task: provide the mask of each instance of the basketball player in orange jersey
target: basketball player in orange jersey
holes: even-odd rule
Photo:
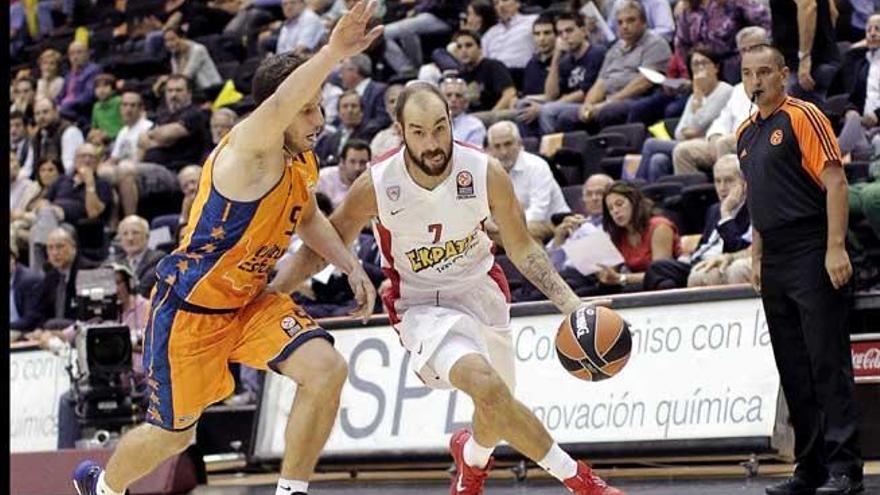
[[[347,371],[343,358],[332,346],[333,339],[293,302],[288,292],[279,292],[267,286],[268,274],[287,247],[294,232],[313,249],[346,273],[359,306],[355,312],[366,319],[371,312],[376,295],[370,280],[326,218],[317,210],[313,189],[317,181],[317,163],[311,149],[324,124],[320,106],[320,87],[335,65],[344,58],[360,52],[382,33],[381,26],[365,34],[366,24],[377,8],[374,0],[367,6],[361,1],[340,19],[326,46],[306,61],[292,55],[271,56],[256,70],[252,92],[258,107],[219,143],[205,163],[195,201],[179,247],[159,263],[146,334],[144,364],[147,371],[150,399],[146,423],[124,435],[104,470],[91,461],[84,461],[74,473],[74,484],[80,495],[123,494],[131,484],[191,444],[202,410],[233,393],[234,381],[227,367],[233,361],[259,369],[271,369],[294,380],[298,387],[285,435],[287,442],[277,494],[306,494],[310,476],[333,425]]]
[[[478,149],[453,141],[449,108],[440,91],[426,83],[410,83],[399,96],[395,111],[399,135],[403,136],[404,145],[373,162],[369,171],[355,181],[344,200],[329,218],[346,243],[351,243],[366,223],[375,218],[374,227],[383,257],[383,267],[391,282],[391,289],[381,294],[390,318],[410,356],[414,372],[431,388],[455,388],[469,395],[474,404],[473,434],[464,429],[453,434],[449,445],[458,471],[449,491],[454,495],[482,494],[494,448],[502,439],[544,468],[576,495],[623,495],[620,491],[605,484],[584,462],[576,462],[557,445],[534,414],[514,397],[514,356],[509,321],[509,294],[502,270],[494,263],[492,244],[484,226],[491,216],[498,225],[506,252],[518,269],[566,315],[584,304],[557,274],[543,248],[529,234],[522,211],[507,173],[498,162]],[[281,291],[289,290],[324,266],[319,254],[304,248],[281,267],[274,282]]]

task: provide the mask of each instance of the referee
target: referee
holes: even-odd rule
[[[844,244],[848,217],[847,184],[840,160],[840,152],[828,119],[812,104],[787,96],[784,86],[789,75],[782,53],[768,45],[760,45],[743,54],[742,77],[746,91],[759,109],[737,130],[737,151],[747,183],[747,199],[753,227],[753,284],[761,295],[774,353],[795,434],[795,454],[797,466],[791,478],[765,490],[770,495],[854,494],[863,491],[861,455],[858,444],[853,376],[847,324],[851,266]]]

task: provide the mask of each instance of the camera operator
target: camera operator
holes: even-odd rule
[[[140,390],[143,384],[142,347],[144,332],[149,312],[148,300],[136,292],[138,281],[133,272],[127,265],[115,263],[111,265],[114,272],[119,306],[120,323],[129,327],[132,336],[133,348],[132,364],[136,386]],[[59,406],[58,425],[59,429],[58,448],[74,448],[81,435],[81,424],[75,410],[76,402],[73,390],[61,395]],[[60,354],[68,354],[77,332],[76,326],[72,325],[61,331],[35,331],[31,337],[38,341],[41,348]]]

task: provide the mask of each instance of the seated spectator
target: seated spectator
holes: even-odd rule
[[[675,174],[683,174],[710,169],[721,156],[731,153],[736,153],[736,131],[739,125],[749,117],[753,103],[745,92],[744,85],[740,83],[733,87],[729,100],[706,131],[705,138],[690,139],[677,144],[672,153],[673,170]],[[737,49],[740,54],[744,53],[755,46],[769,43],[767,31],[760,27],[753,26],[741,29],[736,36]]]
[[[620,30],[620,39],[609,48],[596,81],[588,91],[580,109],[564,108],[557,117],[557,130],[567,131],[586,126],[591,132],[595,132],[605,126],[627,122],[640,122],[642,116],[630,111],[642,99],[650,96],[654,89],[652,84],[639,71],[640,67],[652,69],[660,72],[664,72],[671,55],[671,51],[667,42],[662,38],[648,31],[645,12],[641,4],[632,0],[626,0],[619,8],[616,14]]]
[[[613,267],[603,267],[597,276],[602,285],[617,287],[623,290],[641,289],[649,264],[658,260],[678,257],[680,249],[679,234],[675,225],[665,217],[652,214],[653,202],[644,196],[639,189],[625,182],[617,181],[606,192],[603,202],[603,227],[624,258],[625,274]]]
[[[557,118],[566,109],[578,111],[587,93],[594,84],[604,61],[605,49],[588,41],[584,18],[579,14],[564,13],[556,18],[556,30],[560,40],[555,45],[544,89],[546,103],[539,105],[539,135],[554,133],[558,127]]]
[[[387,24],[384,29],[385,51],[384,58],[392,69],[398,74],[413,74],[422,64],[422,50],[420,36],[424,35],[450,33],[453,29],[453,22],[457,22],[459,14],[463,9],[464,1],[456,0],[439,2],[432,0],[418,0],[410,3],[413,7],[406,17],[398,21]]]
[[[192,101],[191,87],[187,78],[180,75],[171,75],[165,84],[165,105],[155,116],[155,127],[139,135],[138,148],[142,156],[141,162],[121,162],[118,171],[118,186],[120,197],[120,202],[124,216],[136,214],[139,198],[159,193],[176,192],[179,187],[175,173],[183,166],[200,161],[208,149],[210,140],[208,121],[205,115]]]
[[[376,134],[370,143],[371,152],[372,156],[378,157],[395,148],[401,145],[402,141],[396,121],[395,108],[398,96],[403,89],[403,85],[395,84],[388,87],[385,93],[384,100],[386,112],[393,121],[390,125]]]
[[[185,77],[194,84],[196,89],[203,90],[221,85],[223,81],[210,54],[205,46],[184,37],[181,31],[174,29],[165,29],[163,34],[165,47],[171,56],[171,74]]]
[[[116,138],[123,124],[120,108],[121,104],[121,97],[115,94],[115,77],[110,74],[101,74],[95,78],[95,102],[92,108],[91,117],[91,127],[90,134],[99,132],[99,140],[111,142]]]
[[[306,0],[281,0],[281,5],[284,17],[279,26],[275,27],[277,31],[264,40],[263,49],[267,51],[274,51],[277,55],[291,52],[301,56],[304,56],[315,51],[326,32],[325,27],[321,19],[312,9],[308,8]]]
[[[838,137],[842,155],[855,154],[865,158],[870,157],[871,153],[871,146],[869,141],[880,134],[880,86],[876,83],[880,76],[880,12],[869,17],[866,27],[866,49],[855,49],[857,55],[864,52],[864,56],[857,56],[855,67],[851,68],[856,75],[854,88],[850,95],[848,108],[845,115],[843,128]]]
[[[23,114],[17,110],[11,112],[9,117],[10,127],[10,150],[18,159],[20,166],[19,174],[23,177],[34,178],[35,174],[34,164],[34,154],[31,137],[29,136],[27,126]]]
[[[28,208],[34,199],[36,199],[40,192],[40,187],[38,183],[26,176],[21,176],[20,171],[21,167],[16,154],[11,152],[10,155],[10,188],[9,192],[10,206],[10,222],[14,222],[23,218]]]
[[[375,129],[385,129],[391,122],[391,118],[386,110],[384,98],[388,87],[385,83],[377,82],[372,79],[372,63],[367,55],[359,54],[342,60],[340,75],[343,89],[347,91],[353,90],[357,93],[361,100],[363,111],[363,121],[366,126]]]
[[[92,144],[84,143],[77,149],[75,157],[75,171],[73,175],[64,175],[54,182],[47,192],[44,199],[38,200],[37,208],[50,205],[58,223],[64,222],[76,226],[83,220],[99,220],[105,224],[110,216],[113,198],[112,187],[108,182],[97,176],[97,168],[99,161],[96,148]]]
[[[212,143],[215,146],[220,143],[221,139],[234,127],[238,120],[238,113],[228,108],[224,107],[215,110],[212,112],[210,120],[210,128]]]
[[[138,143],[141,135],[153,127],[153,122],[147,118],[144,112],[141,94],[131,91],[126,91],[120,97],[120,103],[119,110],[123,126],[117,135],[108,161],[98,170],[103,175],[104,169],[108,166],[114,167],[124,160],[138,160]],[[114,172],[112,183],[116,183]]]
[[[73,305],[76,289],[76,278],[79,270],[95,268],[97,264],[93,263],[78,255],[78,245],[73,230],[66,227],[58,227],[49,233],[46,245],[48,263],[48,267],[39,297],[40,304],[40,317],[37,326],[44,329],[59,330],[73,324],[76,319],[76,313]]]
[[[592,174],[584,184],[582,190],[583,214],[575,213],[565,217],[563,221],[553,229],[553,238],[547,246],[548,254],[557,270],[561,272],[567,267],[567,257],[563,248],[567,242],[581,238],[589,232],[590,228],[584,226],[588,225],[601,228],[603,220],[603,200],[606,192],[614,182],[613,178],[605,174]]]
[[[370,147],[365,141],[350,138],[343,147],[340,158],[339,165],[320,168],[316,191],[325,195],[329,199],[334,209],[341,203],[352,184],[366,169],[372,158]]]
[[[676,26],[674,44],[674,52],[685,61],[693,50],[699,48],[715,57],[721,68],[720,77],[732,83],[740,82],[738,53],[731,48],[735,45],[735,37],[738,31],[748,26],[757,26],[766,30],[770,30],[770,13],[767,3],[759,0],[682,0],[676,7]]]
[[[642,146],[641,161],[635,177],[652,182],[663,176],[673,174],[672,154],[675,147],[679,142],[704,136],[707,129],[718,116],[729,100],[733,88],[728,84],[718,79],[720,67],[711,54],[699,49],[692,51],[688,64],[692,75],[692,94],[687,100],[684,111],[674,131],[675,140],[663,140],[649,137]]]
[[[492,2],[485,0],[471,0],[466,7],[464,19],[460,19],[459,29],[473,31],[482,35],[498,22],[497,12]]]
[[[148,244],[150,231],[148,222],[144,218],[134,215],[125,218],[118,224],[117,237],[123,251],[118,254],[114,261],[127,265],[135,275],[136,281],[134,289],[136,293],[148,298],[155,282],[155,271],[157,263],[166,255],[160,251],[149,249]]]
[[[31,125],[35,123],[35,111],[36,93],[33,79],[26,77],[15,79],[12,84],[12,100],[10,108],[10,113],[17,112],[23,116],[27,125]]]
[[[650,32],[662,38],[668,42],[672,41],[676,26],[673,17],[671,3],[666,0],[640,0],[640,3],[643,7],[645,14],[645,22],[647,27]],[[624,37],[619,22],[618,14],[620,10],[627,2],[627,0],[612,0],[612,7],[607,18],[608,25],[614,35],[620,38]]]
[[[522,142],[516,123],[508,121],[501,121],[491,126],[488,131],[488,153],[498,160],[509,175],[516,195],[524,211],[530,234],[537,239],[544,239],[552,234],[551,216],[558,213],[568,213],[570,210],[547,162],[542,157],[523,151]],[[497,229],[491,224],[488,232],[494,235]]]
[[[28,250],[27,258],[32,268],[41,269],[42,259],[33,256],[33,250],[29,249],[30,235],[30,229],[37,222],[38,206],[45,205],[40,199],[45,199],[47,192],[58,178],[64,175],[64,168],[58,160],[48,160],[38,166],[36,175],[38,188],[37,194],[28,204],[21,215],[11,219],[10,234],[12,242],[22,250]],[[55,227],[54,214],[50,213],[53,223],[52,227]],[[39,241],[44,244],[45,239]]]
[[[479,35],[466,31],[460,31],[453,37],[457,45],[459,61],[463,68],[460,76],[468,85],[468,99],[470,103],[469,110],[473,112],[487,112],[495,110],[508,110],[515,101],[517,93],[509,70],[499,61],[484,57],[481,50]]]
[[[43,273],[37,270],[32,270],[19,263],[18,247],[14,244],[10,244],[11,259],[10,272],[10,321],[9,325],[10,330],[26,333],[35,329],[40,320],[40,299],[35,296],[42,292]]]
[[[87,46],[81,42],[75,41],[68,46],[68,58],[70,65],[60,93],[55,101],[58,103],[61,115],[75,122],[87,122],[91,116],[90,112],[92,103],[94,99],[94,85],[95,79],[101,72],[100,66],[90,61],[90,54]]]
[[[34,163],[41,163],[47,160],[57,159],[61,161],[67,174],[72,173],[74,168],[74,158],[77,148],[86,141],[82,132],[76,125],[65,119],[61,118],[59,111],[54,102],[40,97],[36,102],[34,106],[37,131],[33,139]]]
[[[64,78],[60,76],[62,56],[58,51],[50,48],[43,51],[38,58],[38,63],[40,71],[40,76],[37,81],[36,94],[38,96],[46,98],[54,101],[62,91],[64,83]]]
[[[719,159],[714,168],[714,185],[720,201],[709,207],[703,232],[696,250],[689,255],[676,259],[665,259],[653,261],[645,274],[644,289],[649,290],[741,283],[748,283],[751,272],[751,223],[746,203],[746,186],[736,155],[730,154]]]
[[[458,60],[456,44],[453,38],[445,48],[438,48],[432,52],[432,64],[423,65],[419,70],[418,79],[437,84],[445,71],[450,71],[462,72],[462,67]],[[471,0],[468,4],[464,16],[459,18],[458,29],[462,30],[471,31],[483,36],[488,29],[497,23],[497,14],[491,1],[485,0]]]
[[[440,90],[446,99],[452,120],[453,137],[456,141],[465,142],[483,149],[486,135],[486,128],[480,119],[466,113],[468,104],[467,97],[467,85],[463,79],[455,77],[444,79],[440,85]]]
[[[344,145],[349,139],[360,139],[368,142],[379,130],[368,126],[363,121],[363,111],[360,96],[354,91],[348,91],[339,98],[340,129],[322,134],[314,148],[315,153],[321,160],[321,166],[336,164],[338,160]]]
[[[519,0],[495,0],[494,5],[498,18],[498,22],[487,30],[480,41],[483,54],[486,58],[497,60],[510,69],[524,69],[535,49],[532,33],[533,25],[538,15],[524,15],[520,13],[521,4]]]
[[[555,21],[551,14],[541,14],[534,22],[532,28],[532,34],[535,50],[532,56],[524,68],[522,93],[526,98],[522,108],[518,107],[520,115],[519,122],[525,122],[521,114],[525,114],[531,117],[526,123],[530,123],[537,118],[537,111],[540,107],[540,100],[528,100],[529,96],[540,96],[545,94],[545,85],[552,57],[557,44]]]

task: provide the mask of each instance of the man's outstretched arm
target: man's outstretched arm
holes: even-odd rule
[[[509,176],[494,159],[490,159],[488,175],[488,190],[490,207],[500,232],[507,255],[520,272],[542,292],[564,314],[570,314],[583,303],[564,281],[555,269],[544,249],[529,233],[522,208],[515,195]]]
[[[375,0],[371,0],[369,4],[361,0],[349,12],[342,16],[330,36],[329,42],[309,59],[290,74],[270,97],[263,102],[245,119],[230,132],[230,141],[237,149],[257,154],[264,152],[274,152],[283,146],[284,133],[301,109],[313,99],[336,64],[344,58],[361,52],[382,34],[383,26],[378,26],[366,33],[367,24],[376,10],[377,4]]]
[[[363,228],[377,212],[376,200],[369,170],[360,176],[353,184],[343,201],[329,217],[329,223],[335,229],[345,246],[350,246]],[[303,245],[295,254],[279,265],[278,272],[270,285],[274,289],[280,292],[288,293],[292,292],[301,284],[323,269],[329,262],[308,245]]]

